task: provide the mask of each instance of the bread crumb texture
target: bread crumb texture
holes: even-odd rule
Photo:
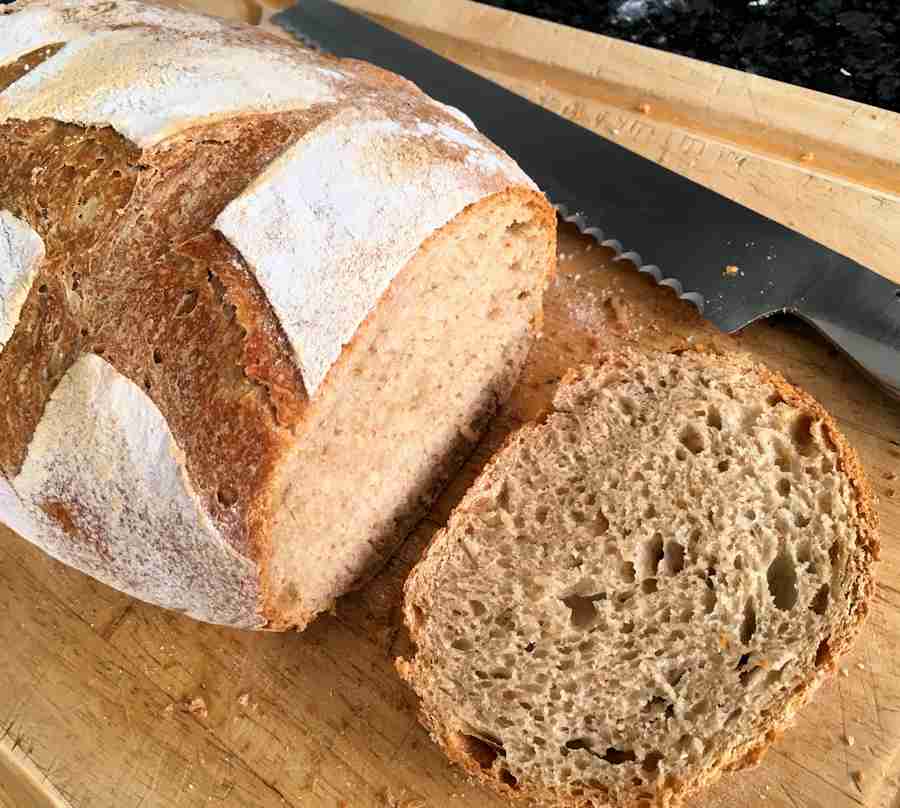
[[[423,720],[450,757],[508,796],[536,797],[557,805],[674,805],[725,769],[753,765],[845,652],[867,610],[877,549],[871,498],[856,457],[822,407],[780,377],[746,359],[688,352],[682,355],[625,353],[601,356],[597,365],[569,373],[544,421],[516,433],[474,484],[407,582],[404,615],[418,652],[397,666],[420,695]]]

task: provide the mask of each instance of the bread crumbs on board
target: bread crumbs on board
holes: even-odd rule
[[[208,709],[205,701],[202,697],[198,696],[187,702],[186,701],[185,710],[193,715],[203,719],[208,718]]]

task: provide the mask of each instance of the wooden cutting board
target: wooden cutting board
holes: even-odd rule
[[[153,808],[165,806],[319,806],[343,808],[501,805],[499,800],[468,782],[436,750],[415,720],[415,701],[393,672],[392,659],[400,648],[396,613],[401,583],[410,566],[503,435],[544,406],[563,370],[602,349],[627,344],[666,348],[702,343],[726,351],[747,350],[810,391],[832,411],[860,454],[880,501],[883,549],[879,592],[860,642],[842,669],[754,773],[729,777],[701,803],[710,808],[819,808],[900,808],[900,479],[900,405],[886,398],[808,329],[788,320],[755,325],[735,339],[715,332],[691,308],[565,226],[561,231],[559,276],[546,295],[547,322],[516,393],[459,477],[381,575],[367,589],[347,597],[303,634],[257,635],[204,625],[133,600],[56,563],[3,527],[0,533],[0,807]],[[896,278],[900,235],[900,116],[457,0],[413,4],[397,0],[351,0],[393,27],[639,151],[809,233]],[[191,5],[256,22],[265,14],[250,0],[194,0]]]

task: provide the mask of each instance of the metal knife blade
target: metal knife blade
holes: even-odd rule
[[[844,351],[891,394],[900,399],[900,287],[850,259],[699,184],[634,153],[422,47],[331,0],[306,0],[272,18],[274,23],[338,56],[360,58],[409,78],[432,97],[463,109],[483,133],[504,148],[545,192],[564,217],[646,273],[696,305],[704,315],[724,331],[734,331],[774,312],[792,312],[808,322]],[[739,267],[737,275],[725,272],[726,265]]]

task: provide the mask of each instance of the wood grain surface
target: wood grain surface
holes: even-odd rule
[[[396,619],[400,587],[411,564],[503,436],[543,406],[564,370],[605,348],[628,343],[663,348],[702,344],[722,351],[747,350],[813,393],[831,411],[858,450],[880,500],[883,552],[875,608],[853,655],[756,771],[726,778],[702,804],[711,808],[850,808],[899,808],[900,694],[900,408],[859,376],[845,360],[807,329],[789,320],[757,324],[735,338],[718,334],[690,308],[566,226],[561,231],[559,275],[546,295],[547,322],[515,394],[458,478],[381,574],[364,590],[347,597],[303,634],[265,635],[207,626],[133,600],[55,562],[3,527],[0,533],[0,808],[148,808],[179,806],[410,808],[502,804],[450,767],[415,720],[415,700],[393,672],[392,659],[404,646]],[[670,165],[821,238],[865,263],[895,270],[888,258],[900,235],[896,208],[898,116],[793,88],[744,77],[769,121],[765,136],[743,114],[739,74],[453,0],[416,3],[364,0],[366,9],[459,60]],[[249,0],[194,0],[190,5],[255,22],[261,9]],[[695,110],[704,107],[709,84],[723,83],[710,125],[705,117],[691,130]],[[817,151],[812,164],[785,155],[791,136],[797,148]],[[649,115],[631,109],[655,85]],[[607,96],[597,90],[614,73],[623,84]],[[783,109],[770,95],[795,94]],[[662,59],[670,68],[652,81]],[[743,164],[720,155],[745,156]],[[814,146],[803,139],[819,132]]]

